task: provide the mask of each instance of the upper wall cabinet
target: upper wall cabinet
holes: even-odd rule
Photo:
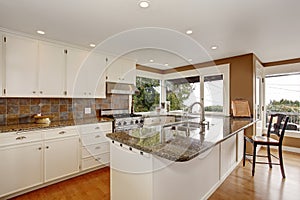
[[[107,75],[106,80],[110,82],[114,82],[127,83],[135,84],[136,78],[136,63],[135,61],[122,58],[119,58],[115,60],[109,60],[107,68]]]
[[[38,67],[38,41],[31,39],[17,36],[9,35],[4,36],[4,44],[5,53],[4,51],[5,59],[4,63],[5,67],[5,96],[18,96],[22,97],[26,96],[36,96],[38,92],[38,83],[37,77]]]
[[[3,87],[4,80],[3,71],[3,53],[2,51],[4,39],[1,33],[0,34],[0,39],[1,37],[0,46],[0,96],[2,96],[4,92]]]
[[[76,78],[74,84],[73,95],[74,97],[105,98],[105,78],[106,60],[106,56],[94,52],[90,52],[84,61],[85,62],[82,62],[80,67],[77,73]]]
[[[39,42],[39,91],[40,95],[48,97],[63,96],[66,94],[65,91],[66,61],[66,57],[67,51],[63,46],[56,45],[52,43],[44,42]]]
[[[66,75],[67,81],[67,96],[70,97],[80,96],[83,97],[85,93],[86,95],[87,93],[85,84],[85,80],[84,82],[80,84],[76,84],[78,80],[77,79],[77,75],[79,72],[84,62],[87,57],[89,52],[87,51],[82,50],[73,48],[68,48],[67,59],[67,77]]]

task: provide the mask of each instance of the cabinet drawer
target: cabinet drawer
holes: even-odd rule
[[[1,136],[0,141],[0,146],[5,146],[15,144],[21,144],[31,142],[41,141],[43,139],[42,134],[41,132],[33,131],[28,131],[30,132],[25,132],[20,134],[12,133],[8,133],[4,135],[6,136]]]
[[[82,134],[97,132],[101,131],[102,132],[111,132],[112,128],[112,123],[110,122],[104,122],[102,123],[95,124],[83,125],[79,126],[79,132]]]
[[[97,133],[92,133],[81,135],[82,146],[86,146],[88,145],[95,144],[103,142],[107,142],[108,140],[102,132],[95,132]]]
[[[82,148],[82,158],[91,157],[89,156],[96,155],[109,152],[109,142],[103,142],[105,143],[93,144],[95,145],[90,145],[83,147]]]
[[[45,130],[43,131],[45,135],[45,139],[55,139],[60,138],[73,136],[77,136],[78,134],[77,130],[73,128],[57,128],[55,129],[51,129]]]
[[[109,153],[104,153],[106,154],[103,154],[87,158],[84,158],[82,161],[82,170],[88,169],[94,167],[99,166],[104,164],[108,164],[110,160],[110,156]]]

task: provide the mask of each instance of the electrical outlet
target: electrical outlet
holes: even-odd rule
[[[91,108],[85,108],[85,114],[91,114]]]

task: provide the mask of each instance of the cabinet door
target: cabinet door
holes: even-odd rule
[[[83,63],[78,73],[76,80],[74,94],[77,97],[96,97],[101,98],[105,97],[105,76],[106,60],[105,62],[106,57],[103,55],[93,52],[91,52]]]
[[[42,183],[42,173],[43,175],[42,166],[42,143],[31,143],[26,145],[17,145],[4,148],[0,148],[0,158],[1,162],[0,167],[0,197],[15,192],[37,185]]]
[[[236,136],[232,136],[224,141],[220,144],[221,148],[221,153],[220,174],[221,172],[220,177],[222,178],[226,177],[230,174],[227,173],[231,172],[233,167],[235,167],[236,163]]]
[[[84,51],[79,49],[72,48],[68,48],[67,59],[67,72],[66,76],[67,82],[67,96],[71,97],[76,96],[84,96],[83,94],[86,92],[87,88],[86,80],[80,80],[83,82],[78,83],[77,75],[81,69],[81,67],[88,55],[88,51]]]
[[[109,61],[109,64],[107,70],[107,81],[115,82],[128,83],[135,84],[136,82],[136,62],[132,60],[128,60],[123,58],[119,58],[114,61]],[[112,58],[110,59],[115,59],[113,58]]]
[[[0,44],[0,96],[4,95],[3,85],[4,83],[3,68],[3,57],[2,50],[3,46],[4,38],[1,33],[0,35],[1,39]]]
[[[65,47],[61,46],[50,43],[44,42],[39,42],[39,94],[43,96],[51,97],[56,96],[64,96],[65,86],[65,81],[66,61],[66,56]]]
[[[44,158],[45,164],[45,182],[49,181],[62,177],[73,174],[79,172],[79,138],[77,137],[71,137],[73,138],[69,138],[57,140],[50,140],[45,142],[45,154]]]
[[[5,62],[6,80],[6,96],[16,96],[20,97],[25,96],[36,96],[37,91],[38,79],[38,64],[37,66],[38,60],[38,41],[28,38],[10,35],[6,35],[5,50],[5,56],[6,64]]]

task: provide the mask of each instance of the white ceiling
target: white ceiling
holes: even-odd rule
[[[254,53],[264,62],[268,62],[296,58],[300,57],[300,11],[300,0],[191,0],[150,0],[150,7],[144,10],[138,6],[138,0],[0,0],[0,27],[15,31],[36,35],[36,30],[43,30],[47,33],[43,37],[85,47],[92,43],[100,44],[101,50],[126,54],[131,57],[137,59],[138,64],[145,64],[161,69],[185,65],[190,62],[195,63],[249,53]],[[185,35],[186,29],[193,29],[193,34],[189,36]],[[213,51],[210,47],[217,44],[218,49]],[[154,59],[154,64],[150,63],[150,59]],[[104,42],[112,39],[111,43]],[[133,33],[128,37],[127,33]],[[164,66],[166,62],[170,66]]]

